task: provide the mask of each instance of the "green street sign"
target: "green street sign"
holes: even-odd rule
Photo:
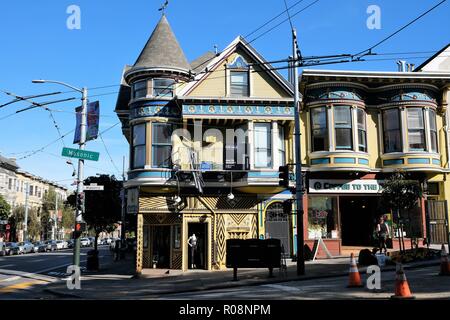
[[[68,148],[63,148],[62,152],[62,156],[66,157],[75,158],[93,161],[98,161],[99,159],[99,155],[101,155],[97,152],[95,152],[83,150]]]

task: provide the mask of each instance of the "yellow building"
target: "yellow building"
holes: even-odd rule
[[[147,268],[167,268],[187,270],[193,268],[210,270],[224,268],[226,261],[226,239],[281,238],[287,257],[295,252],[295,234],[291,212],[282,203],[292,197],[290,192],[279,187],[278,166],[293,162],[293,90],[291,85],[277,72],[243,38],[238,37],[219,54],[209,52],[189,64],[165,17],[163,15],[134,65],[125,67],[116,109],[122,124],[123,132],[130,144],[130,169],[126,186],[128,190],[128,213],[134,214],[137,221],[137,258],[136,269],[138,273]]]
[[[448,102],[450,81],[450,73],[416,72],[378,72],[327,70],[303,70],[300,87],[303,98],[301,114],[302,125],[302,148],[303,160],[307,174],[307,194],[305,198],[305,238],[310,246],[317,237],[322,237],[332,253],[339,254],[345,246],[373,246],[373,233],[378,217],[384,214],[392,224],[392,214],[383,211],[379,201],[383,182],[393,171],[400,170],[409,173],[409,178],[418,181],[426,192],[416,208],[402,217],[406,226],[405,232],[408,239],[428,239],[433,243],[447,242],[445,222],[447,209],[447,199],[450,199],[449,160]],[[394,239],[393,246],[397,247],[399,243]]]

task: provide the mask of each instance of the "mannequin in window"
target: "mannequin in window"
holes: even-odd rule
[[[195,234],[192,234],[192,236],[188,238],[188,245],[190,246],[191,256],[191,268],[194,269],[196,268],[195,262],[195,258],[198,246],[198,242],[197,238]]]

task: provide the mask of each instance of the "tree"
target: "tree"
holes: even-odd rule
[[[41,219],[42,231],[45,238],[47,238],[51,230],[53,229],[54,223],[52,215],[54,213],[55,207],[56,193],[54,187],[50,187],[48,191],[44,194],[42,208]]]
[[[383,204],[394,213],[394,220],[399,228],[400,237],[400,252],[405,250],[403,235],[403,220],[401,215],[404,211],[416,208],[418,200],[422,197],[422,190],[418,182],[418,181],[407,179],[407,175],[399,171],[393,174],[386,180],[383,186],[382,197]]]
[[[0,220],[7,220],[9,216],[11,211],[11,207],[1,195],[0,196]]]
[[[23,226],[25,219],[25,206],[21,205],[14,208],[11,215],[9,219],[9,223],[11,227],[11,238],[17,240],[17,236],[18,230],[23,230]],[[31,206],[28,210],[28,221],[27,225],[28,235],[28,240],[33,240],[37,239],[40,234],[41,230],[41,223],[36,209]]]
[[[68,229],[70,230],[74,228],[75,220],[75,209],[67,203],[65,203],[63,208],[62,211],[62,218],[61,225],[64,229]]]
[[[122,186],[122,182],[117,180],[115,176],[102,175],[89,177],[83,182],[87,185],[94,183],[104,187],[104,191],[85,191],[85,208],[83,218],[90,228],[94,230],[95,234],[95,250],[97,250],[97,243],[98,237],[101,232],[111,232],[115,230],[115,225],[121,218],[121,201],[120,194]]]

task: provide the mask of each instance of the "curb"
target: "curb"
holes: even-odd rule
[[[227,289],[248,286],[254,286],[289,282],[296,281],[305,281],[310,280],[343,277],[348,276],[348,272],[342,273],[340,272],[335,274],[308,276],[281,279],[281,278],[258,280],[254,281],[244,280],[236,282],[231,282],[231,280],[220,285],[207,285],[200,288],[193,288],[177,290],[168,290],[156,292],[152,291],[147,293],[145,291],[140,293],[137,295],[130,294],[128,297],[132,298],[143,297],[149,298],[148,297],[160,295],[179,294],[191,292],[196,292],[214,290]],[[43,291],[59,296],[64,297],[88,300],[95,300],[95,298],[88,298],[73,294],[64,293],[51,289],[43,289]],[[427,263],[420,263],[413,265],[405,265],[403,269],[414,269],[423,267],[440,266],[440,260]],[[392,266],[381,269],[381,272],[391,272],[396,270],[396,266]],[[367,266],[359,269],[360,273],[366,273]],[[139,275],[138,277],[134,277],[131,279],[139,279]]]

